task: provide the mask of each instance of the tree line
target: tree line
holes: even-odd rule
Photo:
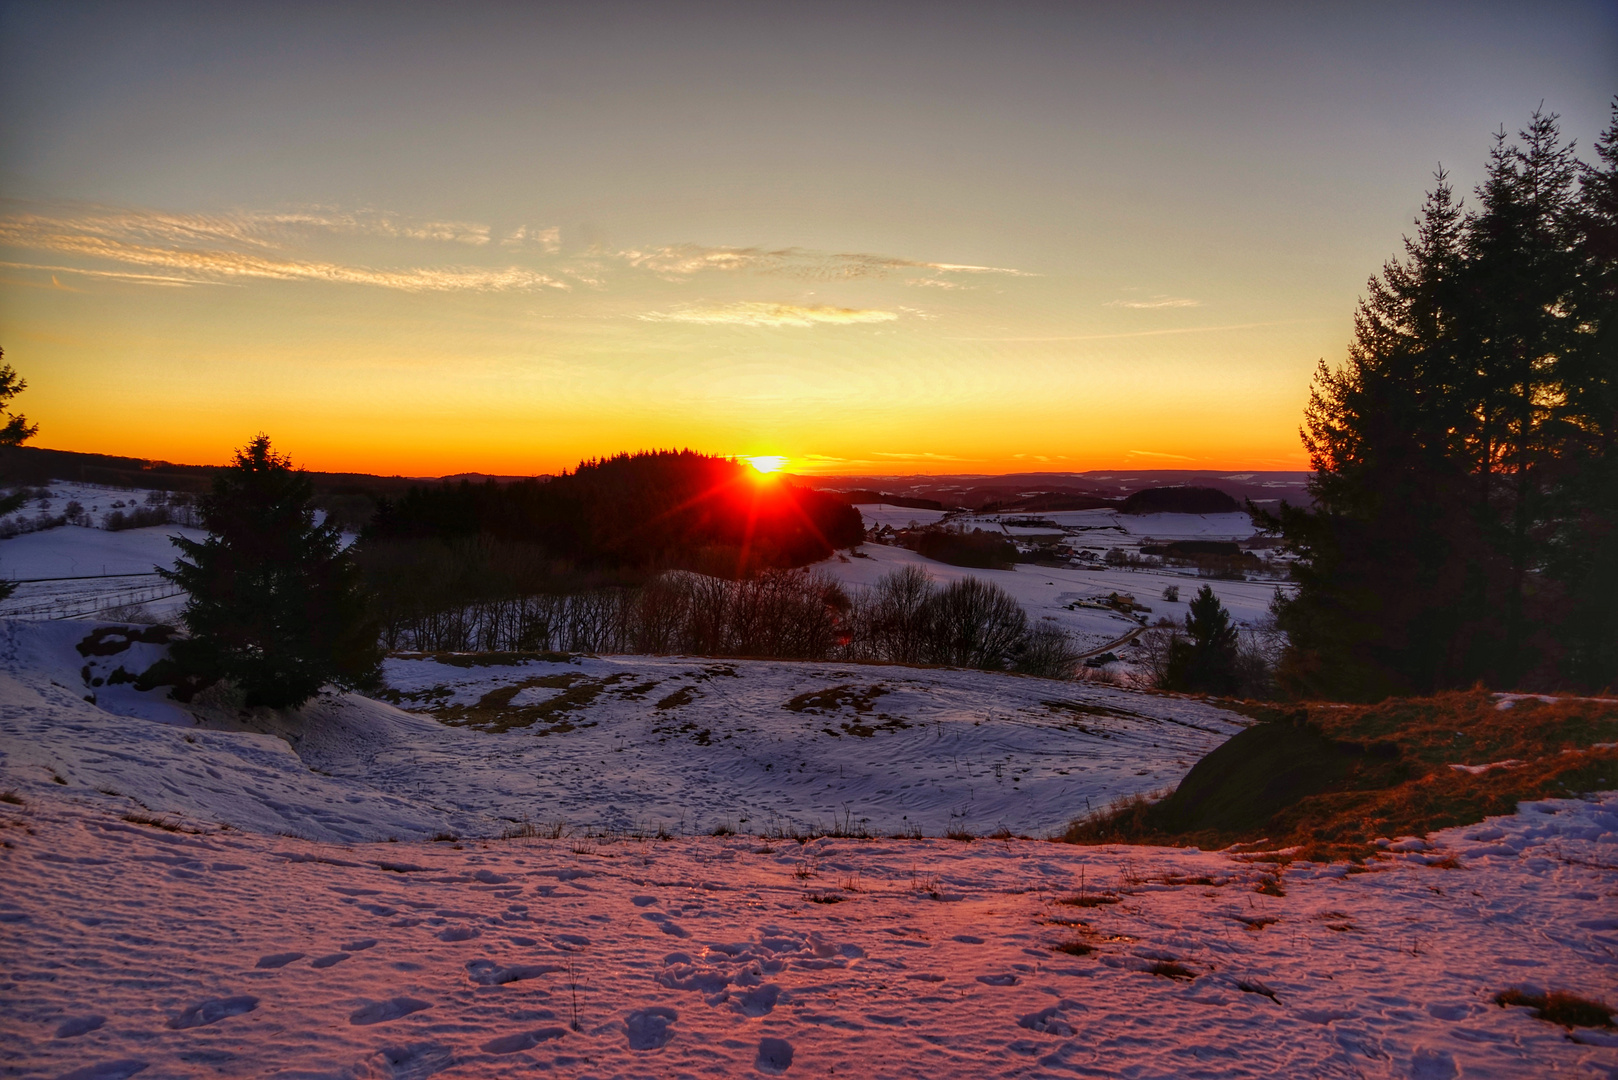
[[[1537,112],[1515,140],[1499,133],[1471,207],[1458,200],[1446,173],[1438,171],[1404,251],[1371,280],[1356,315],[1354,339],[1344,364],[1318,366],[1301,433],[1311,461],[1313,510],[1288,506],[1268,521],[1300,554],[1297,595],[1277,612],[1289,642],[1278,672],[1283,689],[1294,696],[1354,700],[1472,685],[1553,689],[1611,687],[1618,679],[1618,154],[1618,102],[1589,164],[1562,138],[1556,116]]]

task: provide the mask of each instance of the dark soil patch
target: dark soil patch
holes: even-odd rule
[[[446,723],[494,733],[545,725],[534,734],[563,734],[576,728],[565,718],[569,714],[588,707],[611,681],[603,679],[594,679],[576,671],[526,679],[488,692],[474,706],[444,705],[431,710],[432,715]],[[520,691],[532,688],[552,688],[562,691],[536,705],[513,705],[512,701]]]
[[[1536,994],[1510,989],[1496,995],[1495,1000],[1499,1006],[1521,1006],[1534,1008],[1536,1018],[1571,1029],[1575,1027],[1606,1028],[1613,1026],[1614,1008],[1599,1000],[1594,1000],[1559,991],[1552,991],[1546,994]]]
[[[667,710],[677,708],[691,703],[695,698],[695,690],[690,687],[684,687],[668,695],[656,702],[655,708],[659,710]]]

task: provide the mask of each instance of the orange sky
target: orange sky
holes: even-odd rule
[[[1604,118],[1615,15],[1605,5],[1573,5],[1550,21],[1507,10],[1339,12],[1256,6],[990,10],[976,5],[823,10],[601,5],[408,8],[382,27],[360,9],[102,9],[93,28],[50,4],[0,8],[0,347],[31,384],[18,405],[42,427],[38,445],[196,463],[219,462],[261,429],[307,468],[419,475],[554,472],[585,457],[656,446],[787,457],[793,472],[886,474],[1142,468],[1305,469],[1297,430],[1315,362],[1343,356],[1363,282],[1396,250],[1440,159],[1468,189],[1498,125],[1516,126],[1541,99],[1585,145]]]

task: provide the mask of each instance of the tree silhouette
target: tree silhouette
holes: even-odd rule
[[[9,414],[11,400],[26,389],[27,384],[9,364],[0,364],[0,421],[0,446],[19,446],[38,432],[38,424],[30,425],[22,414]],[[28,497],[26,491],[18,491],[0,496],[0,516],[9,515],[24,506]],[[14,582],[0,581],[0,601],[11,596],[17,587]],[[5,355],[0,348],[0,360]]]
[[[284,456],[275,453],[262,433],[237,453],[234,462],[216,477],[212,492],[199,498],[200,518],[211,535],[203,542],[173,538],[184,556],[172,571],[158,571],[191,594],[183,615],[192,635],[170,647],[175,665],[194,683],[226,679],[244,692],[248,706],[296,707],[330,683],[348,689],[367,689],[377,682],[380,658],[377,634],[360,587],[359,573],[333,524],[315,524],[311,481]]]
[[[1290,641],[1277,676],[1294,695],[1368,699],[1473,684],[1601,687],[1618,678],[1618,574],[1611,553],[1618,534],[1618,341],[1618,107],[1615,101],[1613,125],[1598,145],[1599,167],[1582,166],[1560,137],[1555,116],[1537,113],[1515,143],[1498,135],[1472,213],[1464,213],[1441,171],[1402,258],[1387,263],[1360,303],[1347,363],[1318,369],[1302,432],[1312,465],[1313,510],[1286,506],[1271,521],[1300,555],[1297,595],[1277,612]]]
[[[1172,641],[1167,662],[1165,684],[1167,689],[1225,694],[1233,693],[1237,685],[1237,634],[1227,611],[1209,586],[1203,585],[1190,603],[1185,625],[1187,637]]]

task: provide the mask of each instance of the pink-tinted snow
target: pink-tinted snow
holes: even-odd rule
[[[1618,797],[1524,805],[1520,814],[1434,835],[1426,847],[1345,875],[1346,866],[1293,865],[1281,874],[1284,896],[1256,891],[1273,867],[1228,854],[1148,848],[1082,849],[1038,841],[818,841],[805,845],[740,837],[655,841],[574,839],[338,845],[203,827],[194,834],[132,823],[65,793],[0,807],[0,941],[6,961],[0,1005],[6,1076],[428,1077],[553,1073],[590,1077],[698,1075],[1272,1077],[1611,1076],[1618,1073],[1618,1035],[1557,1027],[1491,1001],[1503,987],[1566,989],[1612,1000],[1618,991]],[[1087,908],[1061,904],[1084,893],[1112,892],[1120,902]],[[1051,951],[1076,937],[1094,946],[1087,957]],[[1462,869],[1426,865],[1451,855]]]

